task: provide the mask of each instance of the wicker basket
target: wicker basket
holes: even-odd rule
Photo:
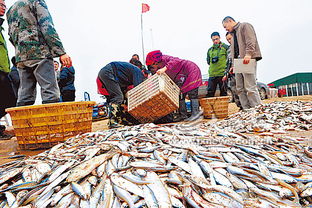
[[[200,99],[200,103],[202,108],[204,112],[204,117],[208,119],[211,119],[213,116],[215,113],[215,116],[219,119],[227,118],[228,114],[229,96],[223,96],[221,97],[216,97],[206,98]]]
[[[169,76],[165,74],[159,75],[155,74],[150,78],[145,81],[128,92],[128,109],[130,114],[136,118],[139,122],[144,123],[152,122],[160,118],[165,116],[174,111],[178,109],[179,105],[179,96],[180,90],[178,86],[171,80]]]
[[[11,116],[14,129],[18,142],[20,148],[29,150],[34,149],[44,149],[49,148],[60,142],[64,141],[68,138],[76,135],[82,133],[90,132],[92,125],[92,114],[93,106],[97,103],[88,101],[90,102],[70,102],[49,104],[20,107],[5,109]]]

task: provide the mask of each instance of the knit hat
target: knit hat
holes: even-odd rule
[[[156,62],[160,62],[162,57],[162,54],[160,50],[155,50],[157,51],[153,51],[147,54],[146,59],[146,65],[148,66],[154,64]]]

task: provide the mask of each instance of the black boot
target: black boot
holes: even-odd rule
[[[184,120],[187,121],[193,121],[199,119],[200,117],[203,113],[199,108],[199,103],[198,99],[191,99],[191,111],[192,113],[190,117]]]
[[[174,120],[174,122],[178,122],[183,121],[187,118],[187,110],[185,100],[180,100],[179,103],[179,111],[178,109],[179,113],[178,115]]]
[[[120,107],[120,105],[116,104],[110,104],[109,107],[109,119],[108,126],[110,129],[115,128],[123,127],[124,125],[120,124],[122,123],[121,112],[122,114]]]

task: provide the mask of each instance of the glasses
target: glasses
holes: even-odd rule
[[[212,39],[212,41],[216,41],[220,39],[221,38],[214,38],[216,39]]]
[[[2,3],[0,3],[0,6],[5,9],[6,7],[6,5]]]

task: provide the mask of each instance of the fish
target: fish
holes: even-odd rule
[[[71,170],[70,174],[67,178],[66,180],[68,183],[72,182],[77,181],[82,178],[88,175],[89,174],[96,168],[102,164],[107,160],[113,157],[114,155],[114,153],[112,152],[108,152],[110,153],[100,155],[93,158],[77,166],[73,169]]]

